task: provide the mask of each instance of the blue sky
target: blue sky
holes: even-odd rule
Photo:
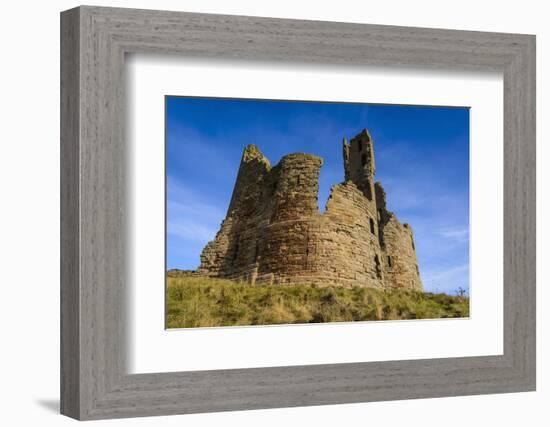
[[[374,140],[377,173],[375,178],[382,183],[387,193],[388,209],[394,212],[402,223],[407,222],[413,227],[421,277],[426,291],[454,293],[457,288],[469,288],[469,109],[465,108],[310,102],[166,97],[167,232],[167,268],[195,269],[200,263],[199,256],[204,245],[214,237],[225,215],[235,181],[243,149],[248,144],[255,143],[274,166],[284,155],[294,152],[311,153],[325,158],[320,174],[319,205],[323,212],[332,185],[343,182],[342,137],[351,138],[366,127]]]

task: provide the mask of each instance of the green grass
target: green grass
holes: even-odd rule
[[[254,325],[361,321],[469,317],[469,299],[465,297],[401,290],[385,291],[369,288],[345,288],[335,287],[323,288],[308,284],[292,285],[258,285],[240,284],[225,280],[193,276],[167,277],[167,328],[179,328]]]

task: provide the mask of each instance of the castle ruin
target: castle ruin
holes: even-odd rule
[[[343,140],[344,182],[333,186],[323,214],[318,209],[318,182],[322,159],[313,155],[300,153],[290,154],[282,158],[274,167],[255,145],[248,145],[244,150],[236,182],[226,217],[214,239],[206,245],[201,254],[200,274],[252,283],[287,284],[309,283],[324,286],[395,288],[405,288],[422,291],[422,284],[419,272],[412,230],[408,224],[401,224],[393,213],[387,210],[385,191],[379,182],[374,183],[375,163],[373,140],[366,129],[349,141]]]

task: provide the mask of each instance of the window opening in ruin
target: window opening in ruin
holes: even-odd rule
[[[419,270],[418,265],[415,266],[416,268],[417,275],[419,275]]]
[[[272,192],[274,193],[277,189],[277,181],[276,181],[272,183]]]
[[[392,261],[391,256],[387,256],[388,267],[389,266],[391,269],[392,265]]]
[[[365,189],[367,199],[370,201],[372,201],[372,192],[371,185],[370,181],[367,181]]]
[[[361,158],[361,162],[363,167],[367,164],[367,156],[366,154],[362,154]]]
[[[372,234],[375,234],[375,224],[373,219],[371,218],[369,218],[370,226],[370,230]]]
[[[358,140],[358,151],[360,152],[362,149],[362,141],[360,140]]]
[[[415,250],[415,247],[414,240],[411,239],[412,247],[413,250]]]

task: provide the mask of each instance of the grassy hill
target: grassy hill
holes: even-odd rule
[[[166,290],[167,328],[205,327],[247,325],[260,325],[354,321],[414,319],[469,317],[469,299],[465,297],[400,290],[386,291],[368,288],[322,288],[307,284],[293,285],[252,285],[235,283],[227,280],[215,279],[182,274],[168,276]]]

